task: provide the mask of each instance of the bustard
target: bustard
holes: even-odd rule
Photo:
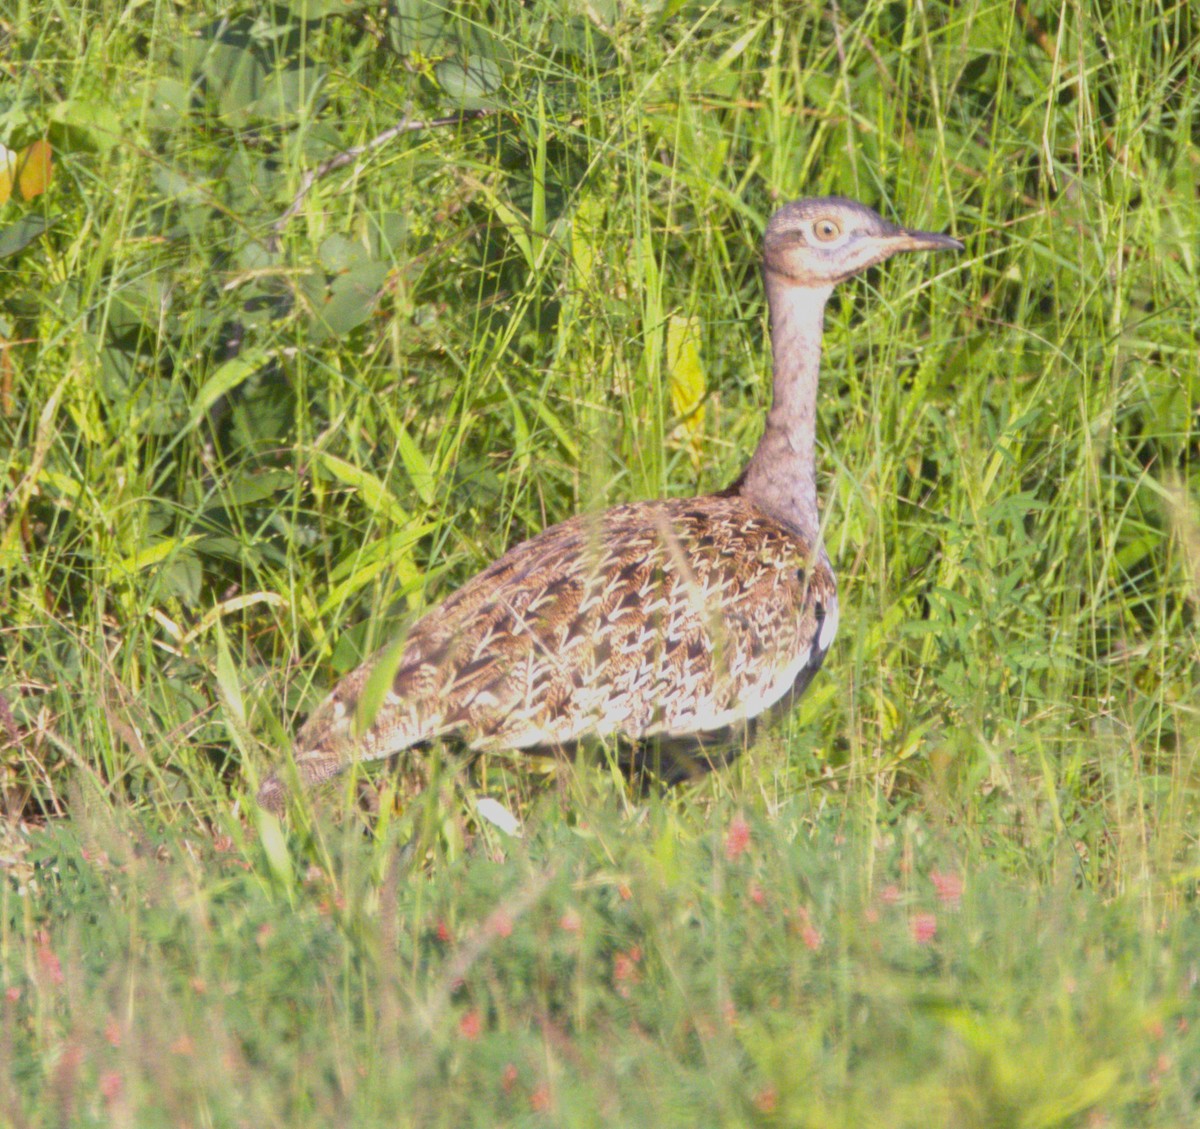
[[[950,236],[898,227],[854,200],[826,197],[791,202],[772,215],[764,236],[764,271],[773,358],[773,398],[761,440],[740,477],[724,491],[699,497],[632,503],[565,521],[514,547],[413,625],[401,644],[385,649],[343,679],[312,714],[296,737],[295,776],[305,786],[325,780],[356,761],[383,758],[430,740],[453,736],[475,750],[557,750],[594,737],[669,748],[726,741],[761,714],[798,698],[819,668],[837,631],[836,580],[820,537],[814,455],[815,412],[824,309],[835,285],[899,252],[963,248]],[[272,811],[282,808],[286,789],[279,772],[266,777],[257,796]]]

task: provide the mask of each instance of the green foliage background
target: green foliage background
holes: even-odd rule
[[[654,1114],[656,1124],[1169,1125],[1194,1119],[1200,1064],[1194,1046],[1197,604],[1200,593],[1200,23],[1187,3],[809,3],[348,2],[9,4],[0,11],[0,142],[13,151],[47,136],[56,162],[49,192],[0,207],[0,776],[7,813],[0,969],[5,988],[0,1080],[14,1123],[198,1121],[613,1124]],[[757,242],[778,201],[822,192],[855,196],[904,222],[958,234],[963,256],[898,262],[841,290],[830,307],[819,423],[827,544],[842,581],[843,630],[802,706],[726,773],[670,795],[634,796],[599,772],[570,777],[555,798],[517,764],[430,765],[430,788],[360,831],[320,809],[296,812],[288,835],[247,806],[254,782],[328,686],[390,632],[522,537],[582,509],[716,488],[733,479],[757,437],[769,373]],[[695,327],[705,411],[681,420],[672,407],[672,317]],[[524,816],[529,838],[510,841],[471,814],[485,792]],[[732,820],[753,828],[749,855],[723,851]],[[940,901],[930,873],[966,879],[962,897]],[[939,919],[935,941],[918,941],[920,914]]]

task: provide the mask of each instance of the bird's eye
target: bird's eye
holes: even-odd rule
[[[830,242],[838,238],[842,232],[841,226],[835,219],[824,218],[816,221],[813,225],[813,233],[820,242]]]

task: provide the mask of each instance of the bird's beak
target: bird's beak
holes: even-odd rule
[[[960,251],[964,249],[964,244],[950,236],[942,234],[901,228],[890,240],[893,252],[951,250]]]

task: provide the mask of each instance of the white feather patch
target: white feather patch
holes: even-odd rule
[[[822,654],[828,651],[836,635],[839,623],[839,612],[837,598],[833,597],[827,604],[825,617],[822,623],[818,638],[818,647]]]
[[[479,797],[475,804],[476,810],[479,815],[508,835],[520,838],[522,833],[519,821],[510,811],[497,801],[488,797]]]

